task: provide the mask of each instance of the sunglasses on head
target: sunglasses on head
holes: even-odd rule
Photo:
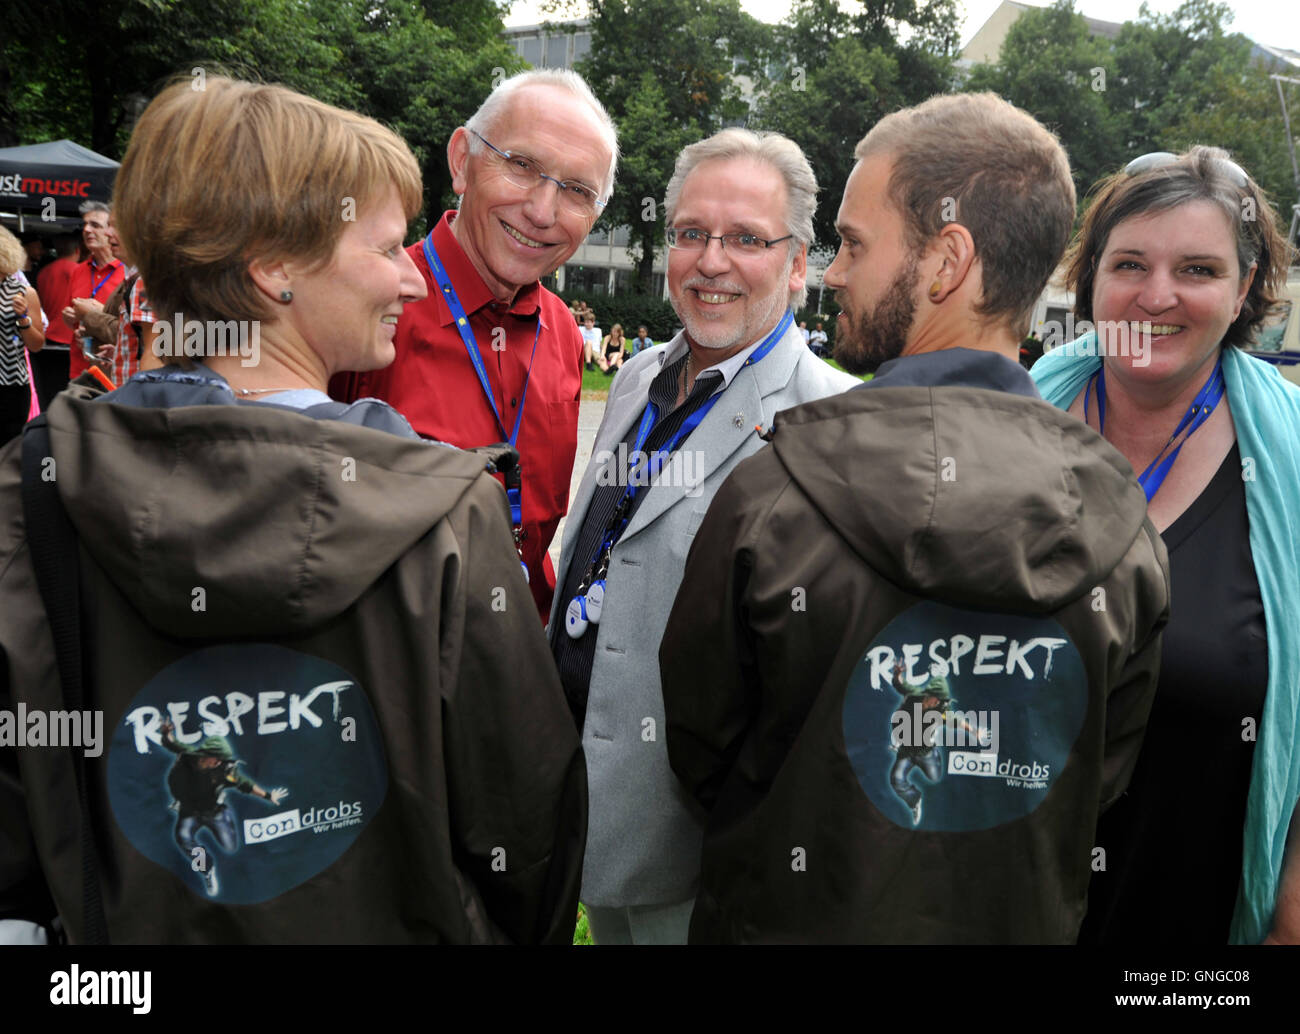
[[[1146,154],[1132,160],[1124,168],[1125,175],[1132,176],[1177,163],[1182,160],[1179,156],[1169,152],[1161,151]],[[1248,187],[1249,178],[1246,172],[1232,160],[1217,157],[1214,162],[1224,171],[1237,187],[1244,190]]]

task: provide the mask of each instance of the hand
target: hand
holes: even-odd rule
[[[64,308],[61,312],[61,317],[68,326],[75,329],[78,324],[78,319],[77,314],[73,306],[69,305]]]
[[[173,731],[174,727],[169,719],[164,719],[161,724],[160,728],[164,735],[170,735]]]
[[[104,307],[103,303],[95,299],[77,298],[72,301],[72,307],[78,319],[83,319],[89,313],[95,313],[102,312]]]
[[[289,791],[285,788],[281,787],[270,790],[268,794],[268,798],[273,805],[278,805],[284,798],[288,796]]]
[[[12,306],[13,311],[20,321],[28,315],[28,309],[26,295],[26,291],[21,291],[13,297]]]

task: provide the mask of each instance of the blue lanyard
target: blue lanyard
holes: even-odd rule
[[[426,261],[447,303],[470,360],[501,433],[511,447],[516,447],[541,328],[540,310],[539,312],[532,352],[513,428],[507,438],[504,424],[468,317],[433,245],[431,231],[422,244]],[[508,480],[506,490],[517,542],[522,521],[522,485],[511,482],[521,480],[517,477]]]
[[[646,458],[647,472],[643,480],[627,476],[628,483],[613,520],[592,562],[592,568],[599,563],[602,555],[617,542],[630,520],[630,508],[639,486],[636,481],[644,480],[648,485],[657,475],[664,461],[675,449],[702,421],[723,393],[716,392],[685,419],[673,435],[651,456]],[[784,317],[742,365],[742,369],[760,362],[784,335],[793,323],[793,313],[788,308]],[[658,418],[658,407],[653,403],[648,401],[640,419],[634,444],[629,456],[634,456],[641,452]]]
[[[97,285],[93,285],[91,289],[91,299],[96,298],[97,293],[112,276],[115,270],[112,267],[112,263],[108,263],[108,271]],[[92,272],[91,279],[93,284],[93,263],[92,261]]]
[[[1224,395],[1225,385],[1220,357],[1210,376],[1159,453],[1138,479],[1149,503],[1157,493],[1184,444],[1210,416]],[[1089,381],[1085,394],[1085,422],[1087,418],[1093,380],[1097,383],[1099,432],[1104,435],[1105,403],[1104,368]],[[1181,440],[1174,446],[1181,434]]]

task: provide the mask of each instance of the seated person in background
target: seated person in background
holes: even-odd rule
[[[610,334],[605,337],[597,362],[601,370],[610,375],[622,367],[625,349],[627,344],[621,323],[614,323],[611,328]]]
[[[593,371],[596,367],[596,361],[600,354],[602,339],[601,329],[595,325],[595,315],[589,308],[583,315],[582,325],[580,329],[583,343],[583,354],[586,371]]]
[[[654,347],[654,343],[648,335],[648,331],[646,326],[640,325],[637,330],[637,336],[632,340],[631,347],[631,355],[634,356],[641,351]]]

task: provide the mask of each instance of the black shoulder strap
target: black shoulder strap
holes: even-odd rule
[[[60,501],[54,476],[48,465],[53,463],[47,419],[43,414],[27,424],[22,445],[22,495],[25,528],[35,574],[53,637],[66,707],[75,711],[84,711],[77,536]],[[107,926],[100,891],[97,854],[91,830],[84,755],[80,749],[72,749],[80,806],[84,928],[82,944],[108,944]]]

